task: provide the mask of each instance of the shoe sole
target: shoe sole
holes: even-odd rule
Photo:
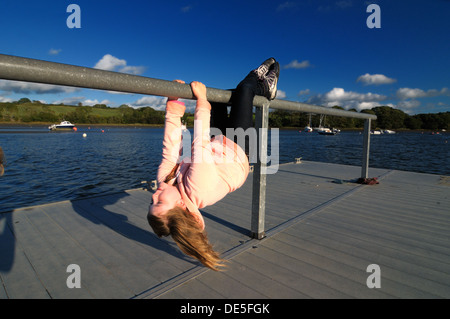
[[[277,94],[277,87],[278,77],[275,81],[274,88],[274,92],[270,95],[269,99],[271,100],[275,99],[275,98]],[[270,93],[270,90],[269,91]]]
[[[279,77],[279,65],[278,63],[278,68],[277,75],[275,79],[274,85],[273,86],[273,90],[274,90],[270,96],[269,99],[271,100],[275,99],[275,98],[277,94],[277,85]],[[269,89],[269,93],[271,90],[272,89]],[[274,62],[277,63],[279,62]]]

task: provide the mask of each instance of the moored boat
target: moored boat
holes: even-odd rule
[[[53,124],[47,128],[50,130],[71,130],[75,128],[75,125],[68,121],[63,121],[58,124]]]

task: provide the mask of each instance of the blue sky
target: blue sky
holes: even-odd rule
[[[96,0],[44,1],[0,0],[0,53],[90,67],[94,67],[168,80],[181,79],[187,82],[198,80],[210,87],[231,89],[252,69],[269,57],[274,56],[282,67],[278,87],[278,98],[326,106],[340,105],[346,109],[354,108],[360,110],[382,105],[388,105],[412,114],[450,111],[450,0],[409,1],[397,0],[270,1],[236,0],[219,1],[205,0],[184,0],[162,1],[142,0],[116,1]],[[162,110],[164,99],[158,97],[49,86],[0,80],[0,101],[11,101],[24,97],[49,103],[84,104],[104,103],[112,107],[127,104],[134,107],[149,106]],[[372,12],[366,12],[368,4],[377,3],[380,9],[381,28],[368,28],[366,21]],[[68,28],[66,21],[71,13],[65,12],[70,4],[79,4],[81,28]]]

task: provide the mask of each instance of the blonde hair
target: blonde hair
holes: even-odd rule
[[[224,260],[222,260],[209,242],[205,231],[201,230],[198,223],[189,212],[182,208],[177,206],[174,207],[166,213],[167,222],[165,224],[164,220],[149,213],[147,217],[150,225],[157,236],[160,237],[171,235],[173,239],[182,252],[200,261],[205,266],[216,271],[222,270]]]

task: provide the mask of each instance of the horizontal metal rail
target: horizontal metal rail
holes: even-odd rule
[[[171,81],[133,75],[65,64],[0,54],[0,79],[23,81],[84,88],[159,96],[176,96],[186,99],[195,99],[189,84],[182,84]],[[296,102],[276,99],[270,102],[269,108],[320,114],[339,116],[363,119],[376,119],[376,115],[353,112]],[[207,99],[212,102],[230,103],[231,91],[212,88],[207,88]],[[255,96],[254,101],[254,106],[262,107],[268,100],[261,96]]]
[[[32,59],[0,54],[0,79],[22,81],[112,91],[161,96],[175,96],[186,99],[195,99],[191,89],[190,85],[177,83],[172,81],[151,78],[115,72]],[[277,99],[270,101],[261,96],[255,96],[253,103],[257,107],[255,127],[260,128],[268,128],[269,108],[362,119],[365,119],[361,177],[368,178],[368,172],[371,120],[375,120],[377,116],[370,114],[353,112],[296,102]],[[252,209],[251,232],[253,238],[262,239],[265,235],[265,230],[266,164],[259,156],[258,161],[255,165],[253,180]],[[231,91],[212,88],[207,88],[207,99],[212,102],[230,103],[231,97]],[[258,142],[259,154],[267,154],[267,130],[259,130]]]

